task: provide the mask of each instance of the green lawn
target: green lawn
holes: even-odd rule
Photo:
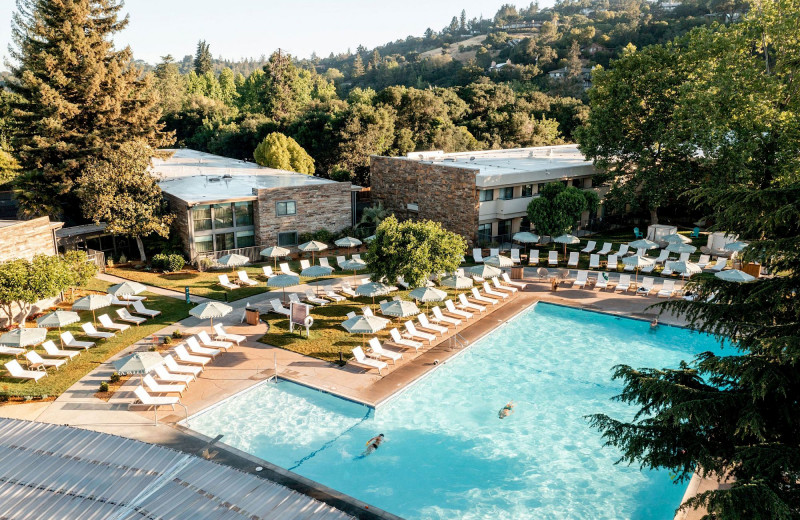
[[[147,320],[145,324],[137,327],[132,325],[129,329],[108,340],[99,340],[97,346],[81,353],[56,371],[49,369],[48,376],[35,383],[31,381],[22,381],[6,377],[4,368],[0,377],[0,397],[56,397],[85,375],[114,354],[143,338],[163,328],[187,317],[191,306],[178,299],[144,293],[147,297],[145,303],[148,308],[162,311],[161,315]],[[62,328],[62,331],[70,330],[77,340],[91,340],[83,336],[80,323],[92,320],[92,313],[88,311],[79,312],[82,318],[81,322]],[[86,290],[104,291],[110,284],[95,279],[91,281]],[[59,345],[58,329],[52,329],[47,337]],[[107,313],[116,319],[115,307],[95,311],[99,314]],[[13,356],[0,356],[0,365],[10,360]],[[47,356],[42,348],[36,348],[37,353]],[[24,368],[26,363],[23,355],[19,359]]]

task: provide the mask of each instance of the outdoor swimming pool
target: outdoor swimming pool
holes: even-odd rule
[[[292,383],[263,384],[191,419],[191,427],[209,436],[225,434],[221,441],[408,519],[671,519],[686,487],[672,484],[667,472],[642,472],[636,467],[614,465],[619,453],[604,446],[599,433],[589,427],[584,415],[602,412],[620,418],[630,418],[632,409],[609,399],[621,390],[620,382],[611,381],[611,368],[618,363],[655,367],[673,366],[699,352],[719,349],[713,338],[662,325],[654,332],[645,322],[540,303],[491,333],[377,411],[336,397]],[[387,435],[384,444],[369,457],[360,457],[367,440],[380,433]],[[498,411],[511,399],[515,402],[514,414],[499,420]]]

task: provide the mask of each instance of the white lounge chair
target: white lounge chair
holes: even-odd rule
[[[107,314],[103,314],[98,317],[101,327],[106,329],[113,330],[124,331],[131,327],[127,324],[120,324],[113,322]]]
[[[710,255],[706,254],[701,254],[697,263],[698,266],[702,269],[704,269],[710,262]]]
[[[372,337],[368,343],[370,348],[373,354],[377,355],[380,357],[385,357],[391,359],[395,365],[396,361],[402,358],[402,353],[396,352],[391,351],[384,349],[377,337]]]
[[[124,295],[120,295],[120,299],[126,301],[143,301],[147,299],[145,296],[141,296],[129,294],[122,294]]]
[[[515,287],[511,286],[505,286],[500,284],[499,279],[496,277],[492,279],[492,284],[493,288],[498,290],[507,292],[512,294],[517,292],[519,290]]]
[[[136,397],[135,401],[129,405],[130,407],[139,405],[150,406],[157,408],[160,406],[170,406],[174,411],[174,405],[179,403],[179,398],[174,396],[152,396],[140,385],[135,388],[134,393]]]
[[[444,334],[448,332],[448,327],[432,323],[428,319],[427,314],[418,314],[418,320],[421,328],[426,330],[430,330],[443,336]]]
[[[288,297],[290,303],[299,304],[303,304],[303,302],[301,301],[296,293],[290,293]]]
[[[262,272],[264,276],[268,279],[272,277],[277,276],[277,274],[273,272],[272,266],[262,266]]]
[[[323,267],[327,267],[333,269],[334,269],[334,267],[330,265],[329,260],[327,257],[321,257],[317,260],[319,260],[319,265]]]
[[[481,305],[470,302],[464,294],[458,294],[459,303],[458,307],[465,309],[476,311],[482,313],[486,311],[486,307]]]
[[[315,296],[312,290],[306,288],[305,294],[305,298],[307,302],[321,306],[323,306],[330,302],[329,301],[322,298],[319,298]]]
[[[483,288],[483,293],[489,296],[503,299],[507,299],[511,295],[505,292],[496,291],[492,289],[488,282],[483,282],[482,286]]]
[[[382,361],[368,358],[363,351],[361,347],[357,347],[352,350],[355,360],[358,363],[365,366],[378,369],[380,376],[382,369],[389,367],[386,363]]]
[[[117,309],[116,312],[118,316],[122,321],[136,324],[137,326],[147,321],[147,318],[142,317],[138,316],[134,316],[129,313],[127,309],[121,308],[123,309]]]
[[[461,320],[443,315],[441,308],[437,306],[431,308],[433,315],[430,320],[436,323],[443,323],[455,326],[461,325]]]
[[[458,316],[468,320],[473,317],[473,313],[462,310],[456,308],[452,300],[449,299],[444,302],[446,311],[451,315]]]
[[[367,306],[362,308],[362,314],[365,316],[373,317],[375,316],[371,308]]]
[[[670,253],[667,249],[662,249],[658,257],[654,259],[654,264],[658,264],[666,262],[669,258]]]
[[[12,360],[4,364],[12,378],[31,380],[37,381],[47,375],[45,371],[29,370],[23,369],[17,360]]]
[[[498,300],[493,299],[485,296],[480,293],[477,288],[473,287],[471,290],[471,298],[476,301],[483,303],[494,305],[498,304]]]
[[[114,305],[126,307],[132,304],[134,300],[122,300],[113,295],[112,294],[111,304]]]
[[[156,379],[169,383],[182,383],[186,385],[195,379],[193,375],[187,374],[178,374],[169,372],[164,365],[157,365],[154,369]]]
[[[629,250],[629,245],[627,244],[622,244],[620,247],[619,251],[616,253],[618,257],[622,257],[627,255],[630,251]]]
[[[346,300],[346,298],[330,290],[326,290],[325,293],[325,297],[330,299],[336,302],[338,302]]]
[[[675,280],[668,279],[663,282],[663,285],[656,295],[659,297],[665,297],[669,298],[673,296],[676,290],[675,287]]]
[[[708,266],[705,268],[713,272],[719,272],[723,270],[726,266],[727,264],[727,259],[725,258],[718,258],[715,264],[714,264],[709,267]]]
[[[579,253],[577,252],[570,252],[570,253],[568,261],[568,267],[577,267],[579,262]]]
[[[673,270],[665,264],[665,266],[660,273],[662,277],[666,276],[670,276],[674,274],[675,274]]]
[[[626,292],[630,289],[631,280],[630,275],[626,274],[621,274],[619,281],[614,289],[622,292]]]
[[[203,370],[203,368],[199,366],[181,365],[173,358],[171,354],[168,354],[163,357],[164,361],[164,365],[168,371],[174,374],[186,374],[196,378]]]
[[[349,319],[356,317],[357,315],[355,311],[351,311],[346,314],[346,318]]]
[[[186,339],[185,344],[188,350],[188,354],[207,357],[213,359],[221,353],[221,350],[201,346],[197,338],[193,336]]]
[[[255,286],[259,283],[250,279],[249,278],[248,274],[246,271],[242,270],[237,272],[237,276],[240,282],[245,285],[250,286]]]
[[[223,286],[226,289],[234,290],[239,288],[239,286],[235,284],[230,282],[227,274],[219,274],[218,277],[219,285]]]
[[[636,266],[631,264],[625,264],[623,268],[624,271],[629,272],[634,272],[636,268]]]
[[[345,256],[336,256],[336,261],[339,268],[339,269],[343,269],[342,266],[342,264],[346,262],[347,260]]]
[[[490,248],[490,251],[489,256],[499,256],[500,254],[500,249],[498,248]]]
[[[409,284],[405,281],[403,276],[398,276],[396,279],[397,284],[406,290],[410,288]]]
[[[0,345],[0,355],[10,355],[17,356],[26,352],[26,349],[22,348],[13,347],[9,347],[4,345]]]
[[[416,341],[401,337],[399,330],[395,328],[390,330],[391,343],[395,344],[395,345],[413,348],[417,351],[424,346],[422,342]]]
[[[211,357],[203,357],[190,354],[186,349],[185,345],[177,345],[173,350],[178,360],[184,363],[204,366],[211,361]]]
[[[511,249],[510,253],[510,257],[513,263],[516,264],[520,264],[521,260],[519,250],[519,249],[514,248],[516,249]]]
[[[652,273],[656,265],[655,263],[652,263],[641,268],[640,271],[642,273]]]
[[[35,351],[32,350],[25,353],[25,356],[30,366],[35,369],[41,367],[45,369],[49,367],[57,369],[66,363],[66,361],[62,359],[55,359],[43,358]]]
[[[352,254],[352,259],[358,261],[364,261],[361,258],[360,254]]]
[[[607,262],[607,266],[605,266],[609,269],[617,270],[618,268],[618,255],[616,254],[610,254],[608,257]]]
[[[590,257],[590,261],[589,268],[592,269],[600,269],[600,255],[598,254],[591,254]]]
[[[558,252],[554,250],[549,252],[548,259],[548,265],[553,266],[557,266],[558,264]]]
[[[584,248],[579,252],[587,253],[591,253],[595,250],[596,246],[596,242],[594,241],[588,241],[588,242],[585,248]]]
[[[218,323],[213,328],[215,335],[215,340],[211,339],[207,332],[201,330],[198,334],[198,338],[201,343],[206,346],[216,348],[222,348],[226,350],[233,348],[233,344],[239,345],[241,342],[246,340],[246,336],[229,333],[225,330],[223,325]]]
[[[654,288],[655,279],[652,277],[644,277],[642,281],[641,285],[639,285],[636,292],[642,295],[648,295]]]
[[[186,388],[186,384],[182,382],[165,384],[159,383],[149,374],[148,374],[143,377],[143,382],[149,393],[177,393],[181,395]]]
[[[279,267],[282,275],[283,274],[294,276],[297,276],[297,273],[294,273],[290,268],[288,263],[279,263]]]
[[[107,339],[111,338],[115,336],[115,334],[111,332],[101,332],[96,330],[94,326],[91,322],[81,324],[81,327],[84,332],[86,336],[97,339]]]
[[[272,308],[272,312],[283,315],[288,316],[290,315],[290,310],[283,306],[282,302],[278,299],[273,299],[269,301]]]
[[[612,243],[606,242],[604,242],[602,248],[596,253],[599,255],[605,255],[609,254],[613,246]]]
[[[609,284],[609,277],[608,273],[604,272],[599,272],[597,281],[595,284],[595,288],[601,290],[606,289]]]
[[[640,257],[646,257],[646,248],[637,248],[636,255]]]
[[[302,259],[299,261],[300,265],[300,269],[303,270],[308,268],[311,266],[309,261],[306,259]]]
[[[60,336],[64,345],[70,348],[77,348],[87,350],[95,346],[95,342],[83,341],[79,341],[75,339],[70,331],[64,331]]]
[[[588,277],[588,271],[584,270],[579,270],[576,279],[573,283],[573,287],[585,287]]]
[[[47,354],[52,357],[59,357],[71,359],[81,353],[78,351],[71,351],[59,349],[52,340],[48,340],[43,343],[42,346]]]
[[[523,288],[527,287],[527,283],[521,282],[512,281],[507,273],[506,274],[505,272],[500,275],[505,283],[511,286],[514,286],[520,289],[525,289]]]
[[[342,281],[340,285],[341,285],[341,287],[340,292],[350,297],[357,297],[357,295],[350,285],[348,281]]]
[[[690,257],[691,253],[685,252],[687,253],[681,253],[679,257],[679,261],[682,262],[689,262]]]
[[[529,265],[538,265],[540,261],[540,254],[538,249],[534,249],[536,250],[531,250],[529,251],[528,260]]]
[[[478,248],[473,248],[472,253],[473,259],[475,263],[482,263],[485,261],[484,260],[482,256],[482,249]]]
[[[418,331],[412,321],[405,321],[406,334],[405,332],[402,336],[412,339],[418,338],[424,340],[428,341],[430,344],[437,337],[433,334]]]

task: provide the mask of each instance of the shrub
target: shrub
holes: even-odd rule
[[[178,254],[165,254],[161,253],[153,256],[152,261],[153,268],[159,269],[165,272],[174,272],[182,270],[186,263],[183,257]]]
[[[128,260],[125,254],[121,254],[123,255],[120,255],[119,261],[121,264],[125,264],[129,261]]]
[[[213,262],[210,258],[206,257],[200,257],[196,262],[196,266],[198,270],[202,272],[206,271],[212,267]]]
[[[120,381],[120,374],[117,372],[113,372],[109,379],[109,381],[112,383],[116,383]]]
[[[335,234],[326,229],[319,229],[313,233],[313,239],[327,244],[331,245],[335,238]]]
[[[164,345],[168,345],[172,343],[172,338],[169,336],[165,336],[162,341],[162,342]]]
[[[109,256],[106,261],[106,265],[109,267],[113,267],[114,265],[114,261],[112,256]]]
[[[104,381],[100,383],[99,391],[102,392],[108,392],[109,390],[109,386],[108,382]]]
[[[181,339],[183,336],[182,332],[179,330],[174,330],[171,335],[173,339]]]

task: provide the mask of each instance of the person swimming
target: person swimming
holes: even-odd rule
[[[654,317],[650,324],[651,329],[655,329],[658,325],[658,317]]]
[[[366,444],[366,448],[362,456],[368,455],[377,450],[380,445],[384,440],[384,434],[380,434],[370,439]]]
[[[499,419],[503,419],[507,417],[513,413],[513,401],[509,401],[499,412],[498,415]]]

